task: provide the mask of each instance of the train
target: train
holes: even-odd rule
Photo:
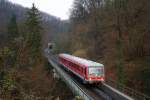
[[[82,83],[87,84],[89,84],[100,83],[105,81],[104,66],[104,65],[93,61],[82,58],[67,54],[63,53],[62,53],[58,55],[59,62],[62,66],[63,64],[63,67],[78,77],[82,80]]]

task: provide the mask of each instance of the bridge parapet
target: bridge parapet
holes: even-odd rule
[[[131,97],[116,89],[110,86],[105,83],[103,83],[101,87],[103,90],[104,91],[110,95],[114,100],[136,100]]]
[[[150,97],[144,94],[134,90],[135,89],[132,89],[121,84],[119,84],[113,80],[111,79],[107,79],[106,83],[110,86],[125,94],[135,99],[136,100],[150,100]]]

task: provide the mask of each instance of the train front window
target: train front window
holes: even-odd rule
[[[101,68],[89,68],[89,76],[100,76],[102,73]]]

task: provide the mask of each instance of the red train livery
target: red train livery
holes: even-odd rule
[[[105,81],[104,66],[104,65],[99,63],[88,60],[78,57],[67,54],[59,54],[59,60],[60,64],[61,64],[67,69],[73,73],[77,76],[82,79],[83,83],[88,84],[96,83]]]

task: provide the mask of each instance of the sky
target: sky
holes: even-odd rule
[[[14,3],[20,4],[25,7],[31,7],[33,2],[35,3],[36,7],[40,10],[45,12],[54,16],[56,16],[63,20],[68,19],[69,17],[70,10],[73,4],[73,1],[75,0],[8,0]]]

